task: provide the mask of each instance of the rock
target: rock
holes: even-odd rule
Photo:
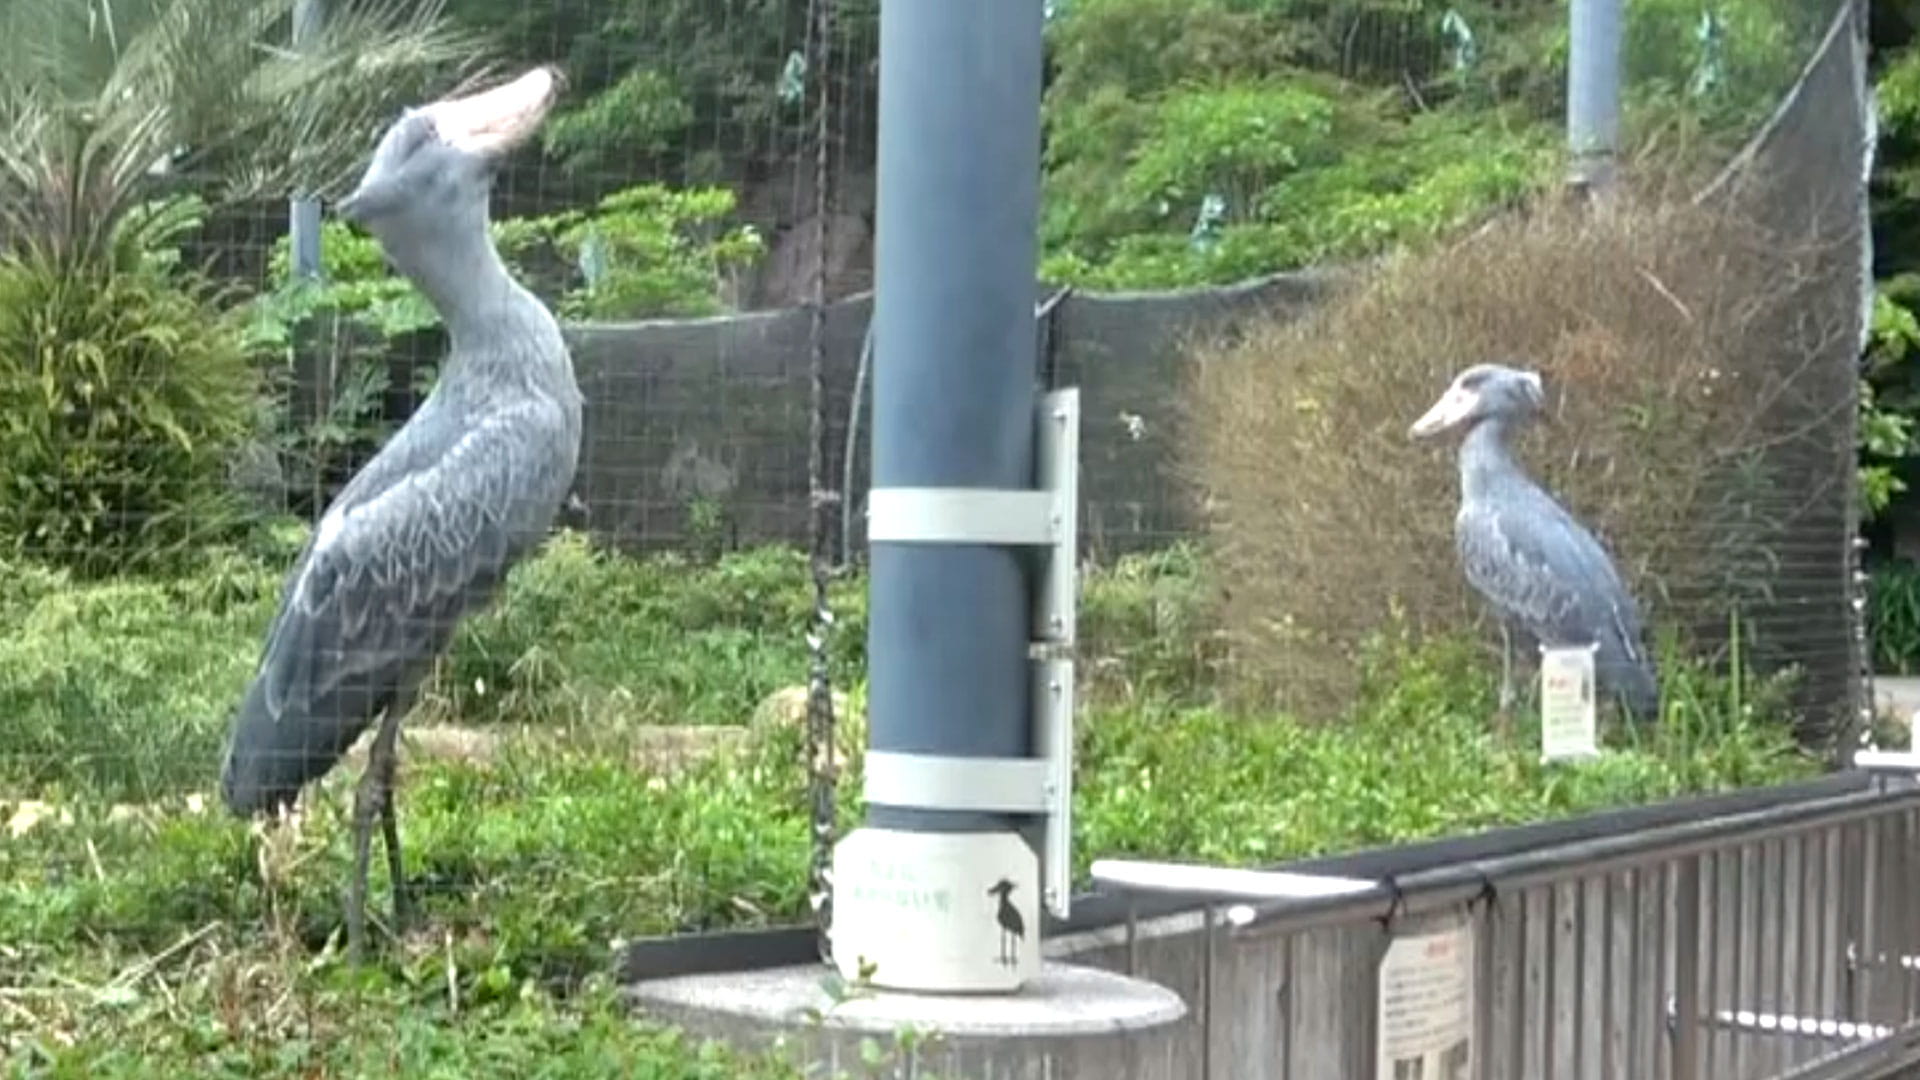
[[[26,800],[13,804],[7,816],[7,832],[16,840],[45,821],[64,825],[72,824],[71,811],[56,807],[52,804],[36,800]]]
[[[462,761],[482,765],[490,765],[497,755],[502,739],[501,735],[493,731],[444,725],[431,725],[416,727],[402,727],[399,740],[399,758],[414,757]],[[344,767],[356,772],[364,767],[367,750],[378,727],[369,725],[345,755]]]
[[[666,773],[744,743],[749,733],[749,728],[732,725],[677,725],[640,728],[632,733],[633,744],[632,759],[636,767],[659,773]]]
[[[776,690],[761,701],[754,711],[750,725],[757,732],[773,728],[789,727],[805,731],[808,711],[808,688],[803,685],[793,685]],[[865,752],[867,741],[866,718],[863,711],[853,709],[845,692],[836,690],[831,695],[835,725],[835,749],[840,762]]]

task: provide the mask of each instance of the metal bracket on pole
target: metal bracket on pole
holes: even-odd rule
[[[1078,387],[1043,394],[1037,409],[1035,490],[996,490],[969,488],[875,488],[868,498],[868,542],[958,544],[1036,547],[1044,551],[1035,597],[1031,644],[1033,745],[1031,758],[1010,759],[871,752],[865,762],[865,798],[870,803],[931,809],[1040,815],[1046,822],[1041,884],[1048,909],[1063,920],[1070,914],[1074,688],[1077,623],[1077,516],[1080,410]]]

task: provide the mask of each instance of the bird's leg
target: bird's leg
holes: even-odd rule
[[[346,914],[349,958],[356,965],[364,955],[365,919],[365,896],[368,882],[372,820],[378,810],[373,791],[373,771],[370,767],[365,770],[356,786],[352,818],[354,865],[349,885]]]
[[[1513,707],[1516,694],[1513,681],[1513,650],[1511,629],[1503,619],[1500,624],[1500,633],[1502,641],[1502,674],[1498,705],[1499,711],[1503,714],[1509,713]]]
[[[384,721],[382,734],[386,742],[386,753],[382,755],[383,775],[380,786],[381,801],[380,810],[384,846],[386,850],[393,911],[393,927],[396,934],[404,930],[408,908],[408,893],[394,807],[394,775],[397,763],[397,754],[395,745],[398,722],[393,720],[391,727]]]
[[[1501,642],[1501,675],[1496,709],[1494,715],[1493,734],[1504,742],[1511,734],[1512,712],[1516,698],[1513,675],[1513,653],[1512,632],[1507,622],[1503,618],[1499,622]]]
[[[399,853],[397,831],[392,812],[392,788],[395,746],[402,710],[390,707],[384,712],[368,752],[367,762],[356,788],[353,816],[354,869],[349,888],[347,917],[350,958],[356,963],[363,957],[365,949],[365,915],[374,817],[381,819],[397,913],[400,905]]]

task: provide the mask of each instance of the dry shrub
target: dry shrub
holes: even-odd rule
[[[1187,410],[1188,479],[1195,483],[1226,592],[1222,602],[1240,673],[1253,687],[1308,715],[1334,713],[1356,688],[1355,650],[1397,615],[1412,632],[1459,628],[1482,613],[1456,565],[1451,524],[1457,507],[1456,436],[1415,444],[1407,429],[1465,366],[1496,360],[1542,372],[1549,412],[1514,440],[1518,459],[1604,540],[1639,596],[1649,623],[1694,632],[1726,627],[1730,605],[1760,603],[1783,575],[1815,572],[1794,564],[1798,524],[1844,474],[1851,448],[1851,369],[1832,374],[1833,341],[1848,323],[1820,293],[1840,245],[1783,244],[1735,207],[1700,207],[1654,192],[1624,191],[1604,209],[1549,200],[1432,253],[1399,257],[1371,268],[1328,304],[1294,321],[1257,322],[1232,340],[1196,348]],[[1840,569],[1841,542],[1816,561]]]

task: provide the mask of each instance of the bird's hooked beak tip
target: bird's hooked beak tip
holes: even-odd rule
[[[513,80],[462,97],[445,99],[427,107],[432,113],[441,136],[459,149],[490,156],[503,155],[524,143],[543,122],[567,84],[561,68],[550,64],[534,67]]]
[[[1412,440],[1420,440],[1440,433],[1451,428],[1469,413],[1477,403],[1477,398],[1472,394],[1457,387],[1452,387],[1424,414],[1408,428],[1408,437]]]

